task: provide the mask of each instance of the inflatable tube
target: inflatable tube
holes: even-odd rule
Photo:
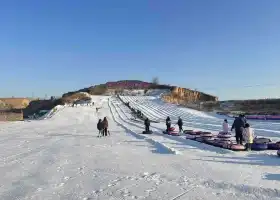
[[[271,150],[280,150],[280,142],[275,142],[277,143],[270,143],[266,144],[268,145],[268,149]]]
[[[167,133],[170,135],[175,136],[180,136],[180,133],[175,131],[171,131]]]
[[[174,127],[170,127],[168,131],[174,131],[176,129]]]
[[[278,150],[277,153],[278,156],[280,156],[280,150]]]
[[[188,135],[187,134],[186,139],[195,139],[197,137],[194,135]]]
[[[199,142],[203,142],[205,140],[201,137],[196,137],[195,140]]]
[[[213,136],[211,132],[202,132],[201,135],[201,137],[212,137]]]
[[[220,134],[220,133],[216,136],[219,138],[231,138],[231,134]]]
[[[203,138],[204,143],[210,145],[214,145],[215,143],[214,139],[210,138]]]
[[[230,144],[230,149],[234,151],[244,151],[245,150],[245,146],[237,144],[232,144],[231,146]]]
[[[224,144],[224,143],[218,141],[214,141],[213,143],[213,147],[214,146],[222,148]]]
[[[220,131],[219,134],[223,135],[227,135],[231,133],[228,132]]]
[[[184,130],[183,133],[188,134],[195,132],[192,130]]]
[[[253,143],[251,147],[251,149],[256,151],[267,150],[268,149],[268,145],[264,143]]]
[[[201,135],[202,132],[198,131],[192,131],[194,132],[189,132],[185,134],[196,135]]]
[[[217,140],[222,142],[231,141],[231,138],[218,138]]]
[[[269,138],[255,138],[254,141],[254,143],[259,144],[269,143],[272,142]]]
[[[153,132],[154,131],[150,131],[146,132],[148,131],[143,131],[142,134],[152,134]]]

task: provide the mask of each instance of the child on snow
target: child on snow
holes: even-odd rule
[[[223,132],[226,133],[230,132],[229,131],[229,127],[227,119],[225,119],[223,123],[223,127],[221,128],[223,128]]]
[[[249,151],[251,150],[251,146],[253,142],[254,138],[254,129],[250,127],[251,126],[247,123],[246,122],[245,127],[243,130],[243,138],[246,144],[246,150]]]

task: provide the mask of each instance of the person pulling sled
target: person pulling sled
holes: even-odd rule
[[[166,132],[168,132],[170,130],[171,126],[171,120],[169,116],[166,118],[166,128],[167,126]]]

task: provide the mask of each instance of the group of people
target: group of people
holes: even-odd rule
[[[235,135],[237,144],[243,145],[243,140],[245,143],[245,145],[247,150],[251,150],[251,146],[253,142],[255,136],[254,135],[254,129],[250,127],[250,125],[247,121],[244,115],[240,114],[239,117],[236,117],[232,125],[231,130],[231,131],[235,130]],[[228,133],[229,131],[229,127],[227,119],[225,119],[223,123],[223,132]]]
[[[183,132],[183,122],[181,118],[182,117],[179,117],[177,123],[177,124],[179,128],[179,132]],[[166,131],[169,131],[171,127],[171,123],[172,125],[171,120],[169,116],[166,118],[166,127],[167,127]]]
[[[108,130],[108,121],[106,117],[104,117],[103,122],[100,118],[97,125],[97,128],[99,132],[98,137],[102,136],[106,136],[110,135],[110,132]]]
[[[145,129],[146,132],[149,132],[150,130],[150,121],[147,117],[144,121]],[[179,128],[179,132],[182,132],[183,130],[183,122],[181,118],[182,117],[179,117],[177,123],[177,124]],[[166,118],[166,127],[167,127],[166,131],[169,131],[171,127],[171,120],[169,116]]]

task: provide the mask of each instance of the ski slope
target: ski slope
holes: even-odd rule
[[[201,199],[229,200],[238,199],[280,199],[280,171],[279,167],[280,159],[271,152],[233,152],[202,144],[179,137],[174,137],[161,134],[161,130],[165,128],[164,123],[152,123],[153,135],[137,134],[143,131],[143,121],[132,121],[130,111],[116,97],[107,97],[97,96],[92,98],[96,105],[92,107],[64,107],[49,118],[27,122],[0,123],[0,171],[2,175],[0,182],[0,199],[6,200],[23,199],[50,199],[55,200],[61,199],[108,200],[125,199],[168,200]],[[198,129],[220,131],[222,119],[203,113],[161,102],[158,98],[146,96],[124,96],[123,99],[144,112],[147,116],[164,121],[167,114],[175,121],[179,115],[183,118],[186,126]],[[258,134],[272,134],[275,140],[280,136],[277,130],[280,124],[259,123],[255,122],[254,126],[258,130]],[[97,138],[96,124],[99,118],[108,117],[110,137]],[[95,106],[102,108],[96,114]]]

